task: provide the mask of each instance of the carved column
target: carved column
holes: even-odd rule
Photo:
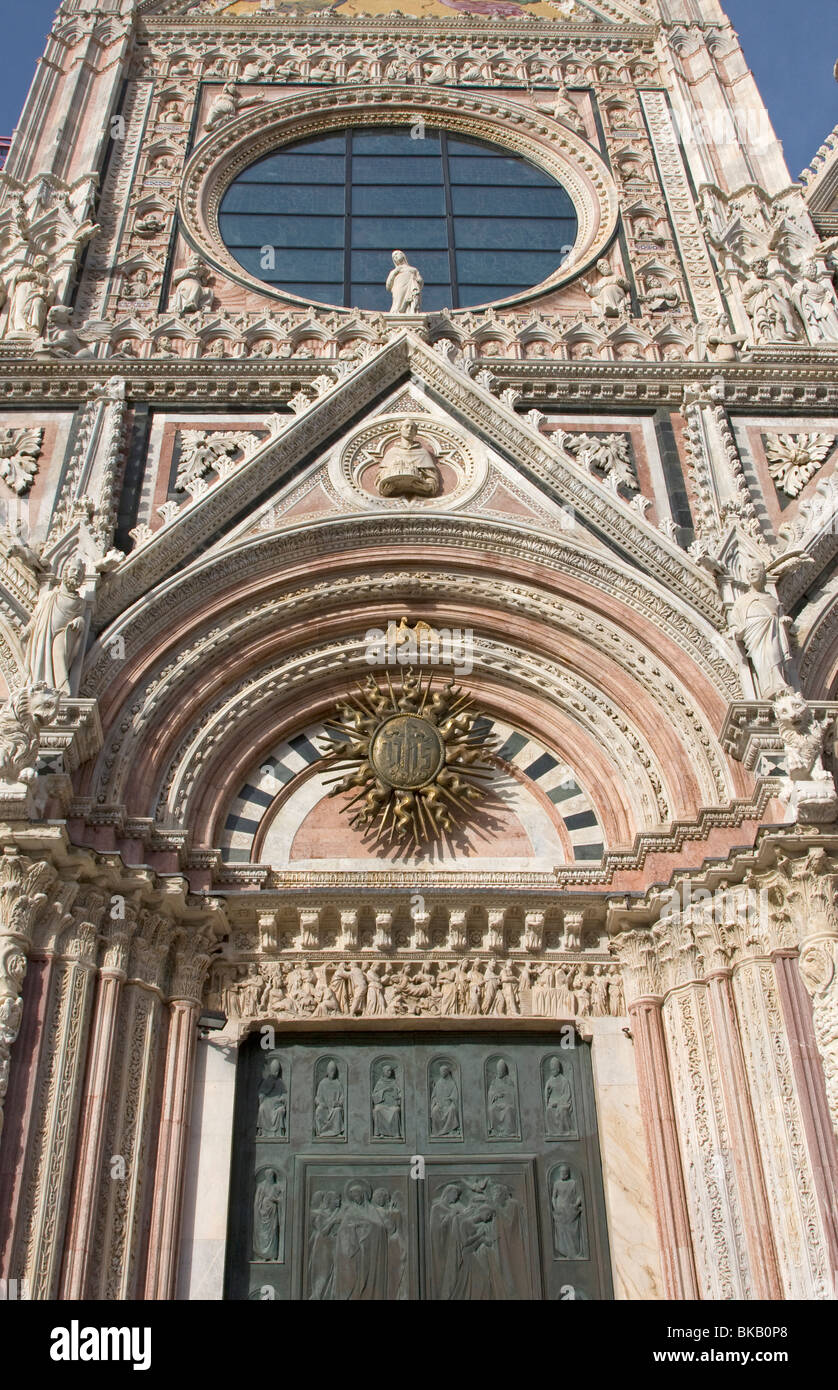
[[[65,1301],[85,1298],[89,1279],[95,1215],[95,1200],[102,1172],[106,1120],[120,1003],[128,962],[133,921],[110,921],[105,936],[104,951],[91,1024],[91,1037],[83,1100],[76,1164],[76,1179],[68,1222],[61,1296]]]
[[[721,1084],[730,1133],[738,1186],[741,1194],[756,1297],[782,1300],[783,1292],[778,1267],[758,1136],[753,1112],[732,989],[730,969],[718,969],[708,974],[711,1015],[718,1054]]]
[[[164,1071],[162,1109],[160,1123],[144,1297],[156,1300],[172,1300],[175,1294],[185,1158],[194,1079],[197,1024],[202,994],[210,959],[204,938],[199,936],[176,953]]]
[[[46,900],[46,893],[56,879],[55,871],[48,863],[31,861],[20,855],[15,846],[4,849],[0,862],[0,1137],[2,1137],[4,1103],[9,1083],[12,1047],[18,1036],[23,1012],[22,989],[35,919]]]
[[[816,1042],[810,1001],[803,984],[795,950],[787,949],[772,956],[777,983],[778,993],[788,1035],[796,1090],[803,1119],[813,1171],[814,1187],[828,1244],[830,1269],[838,1270],[838,1150],[826,1096],[822,1064]]]
[[[823,1067],[827,1098],[834,1131],[838,1135],[838,911],[836,907],[836,876],[824,851],[816,849],[791,864],[784,864],[786,899],[800,944],[800,975],[812,1002],[814,1032]]]
[[[671,1299],[693,1300],[699,1297],[685,1185],[683,1176],[662,1016],[662,1000],[659,994],[650,992],[658,984],[652,939],[648,932],[626,932],[616,939],[612,949],[621,962],[635,1049],[639,1090],[655,1200],[655,1208],[666,1296]]]
[[[103,906],[102,896],[85,889],[73,909],[71,923],[61,941],[44,1035],[34,1110],[30,1122],[30,1147],[27,1156],[27,1180],[21,1203],[22,1213],[16,1241],[16,1261],[29,1286],[29,1297],[48,1300],[57,1297],[66,1220],[71,1200],[73,1170],[95,978],[98,923]]]
[[[132,943],[128,975],[123,991],[117,1027],[100,1184],[96,1202],[96,1219],[91,1265],[95,1280],[87,1296],[110,1301],[134,1298],[137,1291],[137,1268],[142,1238],[146,1192],[151,1173],[150,1150],[155,1135],[154,1118],[161,1030],[163,974],[170,947],[171,932],[169,919],[145,911],[140,914],[139,930]]]

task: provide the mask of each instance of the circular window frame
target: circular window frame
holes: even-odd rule
[[[530,161],[562,185],[572,200],[578,221],[576,240],[568,257],[549,278],[513,296],[451,311],[453,316],[526,304],[573,281],[594,265],[615,236],[619,212],[619,192],[603,160],[581,137],[551,118],[507,99],[420,87],[379,86],[360,90],[353,86],[300,95],[261,105],[233,118],[201,141],[186,164],[178,202],[180,224],[187,241],[216,271],[270,300],[347,315],[368,311],[304,298],[270,285],[249,274],[231,254],[221,236],[218,218],[223,197],[237,176],[265,156],[298,140],[348,127],[402,126],[412,128],[420,123],[489,142]]]

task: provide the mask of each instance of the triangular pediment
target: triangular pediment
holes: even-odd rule
[[[531,527],[541,513],[542,529],[583,548],[606,549],[716,622],[719,614],[718,597],[708,577],[680,548],[644,519],[640,511],[608,488],[559,445],[538,432],[538,422],[516,414],[511,403],[492,394],[486,384],[472,379],[411,333],[406,331],[346,376],[332,383],[326,375],[316,384],[321,393],[297,415],[282,417],[277,430],[232,472],[218,479],[126,557],[104,584],[98,616],[105,622],[200,554],[236,543],[272,502],[305,485],[315,469],[328,467],[333,490],[346,500],[356,495],[372,528],[383,513],[380,499],[366,500],[355,481],[361,452],[370,442],[360,437],[355,455],[341,462],[342,474],[335,474],[334,451],[342,439],[368,427],[377,439],[382,402],[389,398],[404,415],[403,393],[413,384],[429,404],[430,431],[443,458],[448,449],[464,480],[442,512],[453,515],[467,504],[490,508],[493,488],[502,523],[512,527],[516,497],[521,525]],[[399,509],[415,525],[417,508],[397,497],[387,518],[398,521]],[[469,465],[470,441],[485,463]]]

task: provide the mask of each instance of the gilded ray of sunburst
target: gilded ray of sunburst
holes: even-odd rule
[[[468,694],[452,680],[434,689],[432,674],[425,681],[409,667],[397,689],[388,675],[383,685],[371,674],[355,693],[337,706],[337,718],[325,722],[331,732],[324,738],[324,751],[335,776],[324,779],[334,785],[328,795],[351,794],[344,808],[354,828],[375,830],[375,844],[398,845],[406,850],[436,841],[462,824],[485,793],[485,782],[494,775],[487,758],[492,742],[486,726]]]

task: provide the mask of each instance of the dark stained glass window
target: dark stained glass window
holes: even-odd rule
[[[385,288],[393,250],[401,249],[424,276],[423,310],[468,307],[515,295],[546,280],[560,266],[576,239],[577,217],[569,194],[555,179],[528,161],[497,146],[429,128],[419,140],[405,128],[355,128],[298,142],[259,160],[238,176],[223,197],[219,217],[220,233],[233,256],[253,277],[303,298],[349,307],[387,311],[391,299]]]

